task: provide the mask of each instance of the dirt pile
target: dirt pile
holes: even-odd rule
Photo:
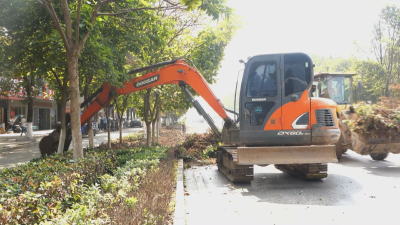
[[[164,146],[166,146],[173,147],[182,143],[185,141],[187,135],[183,133],[179,130],[172,130],[162,129],[161,133],[160,131],[159,143]]]
[[[193,162],[202,164],[203,163],[209,164],[210,163],[214,163],[215,160],[211,159],[216,157],[216,150],[220,140],[210,129],[206,133],[200,134],[193,134],[187,135],[185,139],[182,143],[174,146],[175,156],[179,158],[183,158],[185,163]]]
[[[206,133],[200,134],[191,134],[187,136],[185,140],[182,144],[182,147],[186,148],[189,152],[192,151],[198,151],[203,150],[209,146],[211,145],[216,146],[217,146],[219,142],[221,142],[220,138],[214,133],[209,129]]]
[[[366,135],[370,137],[389,137],[390,139],[397,136],[400,136],[400,111],[394,109],[390,109],[378,104],[369,104],[361,103],[354,106],[356,113],[351,115],[351,118],[348,120],[346,122],[351,130],[361,135]]]

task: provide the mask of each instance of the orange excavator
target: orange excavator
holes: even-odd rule
[[[245,66],[244,74],[242,79],[239,98],[239,112],[232,111],[225,108],[213,93],[206,81],[194,65],[190,67],[183,59],[164,62],[130,71],[130,75],[152,69],[161,68],[156,71],[148,73],[130,80],[121,87],[113,87],[109,84],[105,84],[80,105],[82,107],[94,100],[81,116],[82,124],[86,123],[92,116],[110,103],[114,96],[128,94],[160,85],[171,84],[179,85],[183,92],[190,100],[199,113],[203,116],[215,133],[221,137],[223,145],[217,148],[217,162],[218,168],[231,182],[250,182],[253,178],[253,165],[263,165],[274,164],[276,168],[305,179],[319,179],[327,177],[327,163],[337,162],[335,146],[341,134],[336,116],[336,103],[330,99],[312,98],[313,69],[314,65],[309,55],[301,53],[288,53],[286,54],[272,54],[255,56],[249,59]],[[186,88],[187,85],[191,86],[212,108],[224,121],[222,133],[217,127],[209,116]],[[227,114],[227,111],[237,115],[237,120],[233,121]]]

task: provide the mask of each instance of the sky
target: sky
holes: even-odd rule
[[[225,95],[233,93],[235,88],[236,80],[239,70],[243,69],[243,64],[239,63],[240,58],[246,61],[248,57],[261,54],[293,52],[303,52],[309,54],[317,54],[322,56],[343,57],[350,57],[355,51],[355,41],[358,45],[366,46],[370,43],[373,24],[377,22],[381,9],[387,5],[395,5],[400,8],[400,0],[299,0],[227,0],[227,4],[234,9],[236,14],[242,18],[243,27],[236,34],[225,50],[225,56],[218,74],[218,82],[210,87],[221,101]],[[199,117],[193,108],[188,113],[188,119]],[[207,109],[206,103],[200,100]],[[217,114],[210,112],[213,117]]]

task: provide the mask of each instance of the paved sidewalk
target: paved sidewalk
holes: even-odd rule
[[[26,146],[37,145],[41,138],[45,136],[46,136],[54,130],[41,130],[39,131],[34,131],[33,133],[33,137],[32,139],[28,138],[24,133],[21,137],[21,133],[5,134],[0,134],[0,153],[9,150]]]
[[[4,140],[0,139],[0,152],[11,149],[18,148],[24,146],[37,145],[41,138],[37,138],[29,139],[27,138],[23,140],[8,139]]]
[[[25,140],[27,139],[26,134],[23,134],[21,137],[21,133],[13,133],[11,134],[0,134],[0,143],[4,141],[2,140],[10,139],[21,140]],[[45,136],[54,131],[54,129],[50,129],[52,130],[45,130],[33,131],[33,137],[36,138],[42,137]]]
[[[21,139],[17,141],[14,134],[14,139],[9,138],[5,139],[0,139],[0,169],[17,165],[15,164],[23,163],[27,162],[35,158],[41,157],[40,152],[38,145],[42,137],[48,134],[45,132],[41,132],[36,135],[35,139],[30,140],[25,137],[22,137],[26,140]],[[107,142],[108,136],[107,132],[103,132],[98,134],[94,137],[94,145],[97,146],[103,142]],[[122,135],[124,136],[141,131],[141,128],[124,128]],[[88,146],[88,137],[84,136],[82,139],[82,144],[84,148]],[[114,140],[119,138],[119,132],[111,132],[111,139]],[[72,143],[69,149],[73,148]],[[46,132],[48,133],[52,132],[50,131]]]

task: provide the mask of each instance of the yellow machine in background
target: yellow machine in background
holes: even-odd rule
[[[357,75],[357,73],[330,72],[329,72],[322,73],[318,73],[314,75],[314,80],[313,85],[315,85],[315,89],[314,96],[317,97],[328,98],[334,100],[337,104],[337,115],[341,132],[341,136],[336,146],[336,154],[338,159],[340,159],[343,153],[347,151],[347,149],[353,149],[351,143],[351,132],[343,121],[347,118],[346,114],[350,114],[350,106],[354,103],[353,96],[352,81],[353,83],[353,76]]]
[[[349,118],[350,114],[354,112],[354,108],[350,106],[354,105],[352,82],[353,84],[353,76],[357,75],[357,73],[329,72],[324,73],[318,73],[314,75],[314,80],[313,84],[315,88],[314,96],[317,97],[328,98],[334,100],[337,104],[337,116],[341,132],[341,136],[336,146],[336,154],[338,159],[340,159],[343,153],[350,149],[361,155],[370,155],[373,160],[384,160],[388,155],[388,153],[400,153],[400,138],[394,138],[390,139],[387,137],[375,138],[377,137],[369,137],[365,135],[360,135],[351,131],[343,121]]]

